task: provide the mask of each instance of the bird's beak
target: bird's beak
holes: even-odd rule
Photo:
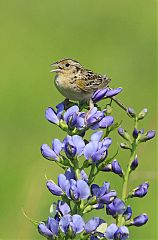
[[[58,62],[54,62],[56,63],[53,63],[49,66],[56,67],[56,68],[51,70],[50,72],[60,72],[61,71],[61,67],[60,69]]]

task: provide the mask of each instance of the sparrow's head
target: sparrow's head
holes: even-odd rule
[[[51,70],[51,72],[62,73],[69,73],[74,72],[75,74],[76,70],[83,68],[81,64],[75,60],[71,59],[70,59],[66,58],[68,59],[63,59],[52,64],[50,65],[56,68],[55,69]]]

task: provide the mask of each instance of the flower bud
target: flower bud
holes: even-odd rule
[[[127,110],[127,113],[130,117],[135,118],[136,117],[136,113],[135,113],[134,109],[133,109],[129,107]]]
[[[139,132],[136,128],[134,128],[133,133],[133,138],[136,139],[138,138]]]
[[[126,221],[130,219],[132,215],[132,209],[129,205],[126,210],[123,214],[124,217]]]
[[[142,120],[146,115],[148,111],[147,107],[146,109],[145,107],[138,115],[138,120]]]
[[[93,207],[94,206],[90,205],[88,206],[84,209],[83,214],[90,212],[93,208]]]
[[[118,132],[120,136],[124,138],[126,140],[130,142],[131,142],[131,140],[130,136],[124,129],[120,127],[119,129],[118,127]]]
[[[129,145],[126,143],[121,143],[120,146],[122,149],[131,149]]]
[[[138,227],[142,226],[142,225],[146,224],[147,220],[148,222],[148,218],[147,214],[143,213],[145,214],[138,215],[140,216],[135,217],[131,223],[131,225]]]
[[[131,164],[130,168],[133,172],[138,166],[138,158],[136,154],[135,158]]]
[[[116,159],[114,160],[110,163],[106,165],[106,166],[102,168],[102,171],[107,172],[112,172],[116,174],[117,174],[122,177],[123,176],[123,172],[121,167],[118,161]]]
[[[147,194],[148,190],[149,184],[150,183],[146,182],[142,184],[136,188],[130,193],[129,192],[129,197],[137,197],[142,198],[143,197]]]
[[[140,142],[145,142],[155,137],[156,132],[154,131],[156,130],[152,130],[148,131],[145,135],[140,138]]]

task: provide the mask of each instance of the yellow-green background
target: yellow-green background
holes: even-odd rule
[[[59,170],[55,164],[42,158],[39,150],[42,143],[50,143],[54,137],[63,138],[64,134],[56,127],[48,123],[44,117],[44,110],[49,106],[54,106],[64,99],[58,92],[53,85],[53,75],[49,74],[50,63],[65,57],[70,57],[79,61],[87,67],[101,73],[107,73],[112,79],[112,87],[122,86],[124,90],[119,97],[127,106],[131,106],[138,111],[145,107],[149,107],[149,114],[141,124],[146,130],[156,128],[156,16],[156,1],[150,0],[77,0],[62,0],[58,1],[52,0],[0,0],[0,121],[0,164],[0,239],[41,239],[33,225],[23,216],[21,208],[25,209],[26,213],[32,218],[40,221],[46,219],[49,213],[49,206],[55,200],[45,187],[44,171],[56,181]],[[136,186],[146,180],[151,181],[149,193],[144,199],[134,199],[130,202],[133,207],[134,216],[144,212],[148,213],[150,219],[147,225],[140,228],[131,228],[131,239],[143,239],[156,240],[157,216],[157,199],[156,140],[140,145],[139,155],[139,167],[131,179],[131,188]],[[101,183],[105,180],[110,180],[113,189],[118,184],[117,189],[120,195],[121,179],[104,173],[96,180]],[[122,125],[131,130],[133,125],[132,120],[125,116],[125,114],[114,105],[116,110],[115,119],[125,118]],[[124,167],[128,160],[128,154],[121,151],[119,160]],[[100,215],[106,219],[105,213]],[[112,219],[108,218],[110,223]],[[118,138],[118,142],[122,139]]]

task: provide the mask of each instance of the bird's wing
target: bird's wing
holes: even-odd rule
[[[95,73],[89,70],[84,70],[79,76],[77,80],[76,79],[77,86],[81,89],[86,92],[93,92],[99,89],[105,88],[111,80],[111,79],[106,76],[104,76],[100,74]]]

